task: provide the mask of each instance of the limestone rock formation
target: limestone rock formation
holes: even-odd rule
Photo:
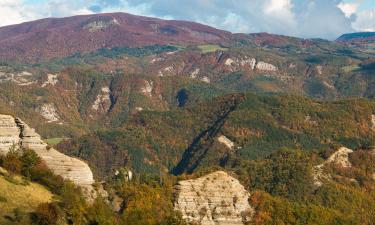
[[[184,218],[190,224],[215,225],[241,225],[250,221],[254,211],[249,202],[250,195],[240,183],[239,181],[222,171],[218,171],[197,179],[180,181],[176,187],[177,195],[175,205],[175,209],[181,212]]]
[[[60,116],[59,116],[56,108],[54,104],[44,104],[39,108],[37,110],[41,115],[42,116],[46,119],[48,123],[56,122],[60,120]]]
[[[0,154],[6,154],[12,146],[16,146],[20,141],[19,133],[20,133],[19,127],[16,126],[15,121],[13,117],[8,115],[0,115]]]
[[[261,71],[276,71],[278,70],[277,67],[271,64],[260,61],[260,62],[257,63],[256,68],[257,69]]]
[[[102,87],[101,89],[101,93],[98,95],[97,96],[95,101],[92,106],[92,110],[97,111],[103,112],[107,112],[110,108],[111,104],[110,92],[110,88],[108,87]]]
[[[110,19],[106,18],[101,20],[96,20],[89,23],[84,26],[83,28],[89,30],[89,32],[95,32],[100,30],[104,30],[109,27],[113,25],[119,25],[120,23],[114,18]]]
[[[250,58],[247,56],[245,56],[241,58],[232,59],[230,58],[226,59],[225,63],[223,63],[227,66],[234,67],[231,69],[235,70],[238,70],[240,67],[245,68],[249,68],[250,70],[254,70],[256,65],[256,59],[254,58]]]
[[[233,149],[235,145],[234,144],[232,141],[225,136],[223,135],[222,135],[218,137],[218,141],[223,144],[227,146],[229,149]]]
[[[349,159],[349,154],[353,152],[353,150],[343,147],[340,148],[340,149],[333,154],[327,159],[326,163],[333,163],[345,168],[351,167],[352,165]]]
[[[56,175],[59,175],[66,179],[70,180],[78,186],[80,186],[88,197],[94,197],[95,195],[92,184],[94,183],[94,180],[92,172],[88,165],[84,162],[78,159],[67,156],[52,148],[49,148],[45,142],[41,140],[40,135],[36,133],[34,129],[31,128],[19,118],[13,118],[12,116],[0,114],[0,154],[6,154],[10,149],[13,146],[18,149],[22,147],[34,150],[36,153]]]
[[[141,88],[141,92],[146,95],[150,97],[152,97],[153,86],[153,84],[154,86],[153,81],[149,81],[145,80],[144,82],[145,82],[144,86]]]
[[[58,80],[58,75],[56,74],[47,74],[47,79],[41,86],[41,87],[45,87],[49,85],[54,86],[57,84]]]
[[[323,163],[314,167],[313,171],[313,175],[314,181],[315,186],[319,187],[323,185],[323,180],[326,180],[331,178],[329,174],[324,173],[324,166],[327,164],[334,164],[344,168],[348,168],[352,166],[352,165],[349,159],[349,154],[353,152],[353,150],[343,147],[339,149],[334,153]]]

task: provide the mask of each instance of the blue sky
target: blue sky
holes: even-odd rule
[[[0,26],[14,24],[47,17],[62,17],[83,14],[110,12],[126,12],[134,14],[169,19],[189,20],[202,23],[233,32],[242,32],[246,33],[259,32],[265,32],[309,38],[316,37],[334,39],[344,33],[363,31],[375,31],[375,0],[0,0]]]

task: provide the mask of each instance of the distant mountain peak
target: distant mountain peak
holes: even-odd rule
[[[125,13],[108,13],[104,14],[99,14],[85,15],[62,18],[48,18],[0,28],[0,58],[7,60],[26,61],[34,62],[42,60],[68,56],[78,53],[85,53],[104,48],[110,48],[122,46],[134,47],[138,47],[150,45],[169,45],[212,44],[225,43],[234,37],[232,33],[197,23],[184,21],[166,20],[133,15]]]

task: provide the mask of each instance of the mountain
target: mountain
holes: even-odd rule
[[[46,19],[0,28],[0,191],[0,224],[11,224],[111,224],[152,225],[197,223],[208,224],[361,224],[373,224],[375,203],[375,46],[370,42],[365,43],[298,38],[265,33],[249,34],[235,34],[195,23],[179,21],[169,21],[120,13],[112,13],[55,19]],[[35,190],[27,206],[17,201],[31,189]],[[87,197],[94,197],[96,193],[103,195],[87,203]],[[13,188],[16,199],[11,198]]]
[[[170,21],[152,18],[131,15],[124,13],[111,13],[107,14],[102,14],[82,16],[77,16],[65,18],[49,18],[0,28],[0,58],[10,60],[33,61],[69,56],[78,53],[85,53],[104,48],[111,48],[121,46],[137,47],[156,44],[163,45],[182,45],[212,43],[224,43],[234,37],[231,33],[196,23],[180,21]]]
[[[375,32],[358,32],[360,33],[355,33],[345,34],[339,37],[336,41],[343,42],[374,42],[375,40]]]

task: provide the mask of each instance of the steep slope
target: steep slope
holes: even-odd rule
[[[51,192],[41,185],[33,182],[26,183],[22,183],[22,178],[18,176],[14,176],[11,180],[7,179],[7,173],[4,169],[0,167],[0,224],[12,224],[12,220],[8,220],[5,218],[12,218],[14,211],[26,212],[30,212],[34,210],[39,204],[51,202],[53,196]]]
[[[0,126],[1,154],[6,154],[12,147],[16,148],[24,148],[34,150],[36,153],[56,175],[59,175],[66,179],[70,180],[78,186],[82,187],[86,193],[87,197],[91,195],[93,190],[92,184],[94,183],[93,175],[88,165],[82,161],[65,155],[48,146],[42,141],[37,133],[21,120],[8,115],[0,115]]]
[[[111,14],[103,14],[71,17],[58,19],[56,18],[44,19],[0,28],[0,56],[2,59],[26,61],[37,61],[43,59],[49,59],[57,57],[64,57],[78,53],[82,53],[104,48],[111,48],[121,46],[127,46],[131,47],[159,44],[167,44],[184,45],[202,43],[218,43],[228,41],[231,37],[231,33],[195,23],[179,21],[169,21],[132,15],[123,13],[113,13]]]

